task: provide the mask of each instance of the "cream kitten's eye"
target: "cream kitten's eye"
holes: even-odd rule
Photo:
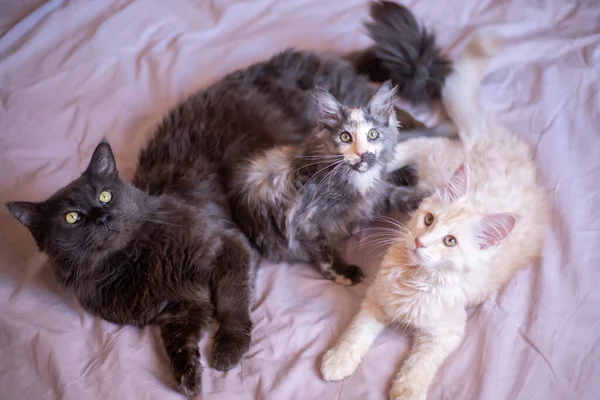
[[[456,239],[453,236],[449,235],[445,237],[444,238],[443,240],[445,245],[449,247],[455,246],[457,243]]]
[[[349,143],[353,140],[352,139],[351,135],[347,132],[344,132],[340,134],[340,140],[345,143]]]
[[[106,204],[111,201],[112,197],[112,193],[110,191],[106,190],[105,190],[100,193],[99,198],[98,198],[101,203]]]
[[[378,138],[379,136],[379,132],[374,129],[371,129],[368,133],[367,135],[370,140],[374,140]]]
[[[74,224],[80,220],[80,216],[78,212],[73,212],[70,212],[65,215],[65,219],[68,224]]]
[[[434,221],[434,216],[430,213],[428,213],[424,218],[424,222],[426,226],[430,226]]]

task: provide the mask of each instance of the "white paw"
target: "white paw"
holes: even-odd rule
[[[394,382],[394,383],[390,392],[390,400],[426,400],[427,394],[427,388],[411,383],[407,381],[402,381],[398,382]]]
[[[338,381],[352,374],[360,363],[360,357],[355,356],[353,351],[337,347],[327,351],[323,358],[321,366],[321,371],[323,378],[327,381]]]

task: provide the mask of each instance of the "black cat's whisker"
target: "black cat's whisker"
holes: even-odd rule
[[[166,226],[177,227],[182,225],[180,224],[175,224],[160,220],[148,219],[140,219],[141,222],[151,223],[154,224]]]

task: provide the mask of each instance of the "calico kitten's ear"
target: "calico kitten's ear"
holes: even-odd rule
[[[6,204],[9,211],[17,220],[27,227],[32,228],[36,221],[38,221],[41,217],[41,208],[39,203],[29,202],[15,201],[17,202],[10,202]]]
[[[86,169],[86,173],[96,177],[106,177],[117,174],[117,168],[115,159],[110,145],[105,140],[99,143],[94,152],[88,168]]]
[[[318,87],[312,92],[319,109],[319,122],[327,129],[332,129],[339,125],[342,116],[343,106],[336,100],[334,96],[324,89]]]
[[[392,116],[395,111],[394,107],[394,103],[396,99],[396,94],[397,88],[392,86],[391,81],[388,80],[382,84],[380,88],[378,89],[369,102],[368,107],[370,112],[375,116],[381,118],[386,126],[388,125]]]
[[[483,216],[481,222],[480,231],[477,238],[481,250],[498,244],[504,240],[510,233],[513,229],[517,221],[517,217],[515,214],[507,213],[498,213],[494,214],[488,214]]]
[[[467,163],[462,163],[455,171],[449,181],[442,187],[438,189],[436,193],[442,202],[447,203],[451,203],[464,197],[467,193],[469,180],[469,169]]]

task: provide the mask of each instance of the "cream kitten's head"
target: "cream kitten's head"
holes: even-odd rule
[[[516,215],[508,213],[482,214],[475,213],[470,205],[467,194],[469,186],[469,169],[467,164],[463,163],[456,170],[449,181],[431,196],[424,200],[419,208],[413,215],[408,226],[409,230],[406,240],[409,257],[411,261],[426,268],[464,270],[485,262],[486,256],[490,254],[489,250],[499,245],[510,233],[514,227],[517,219]]]

